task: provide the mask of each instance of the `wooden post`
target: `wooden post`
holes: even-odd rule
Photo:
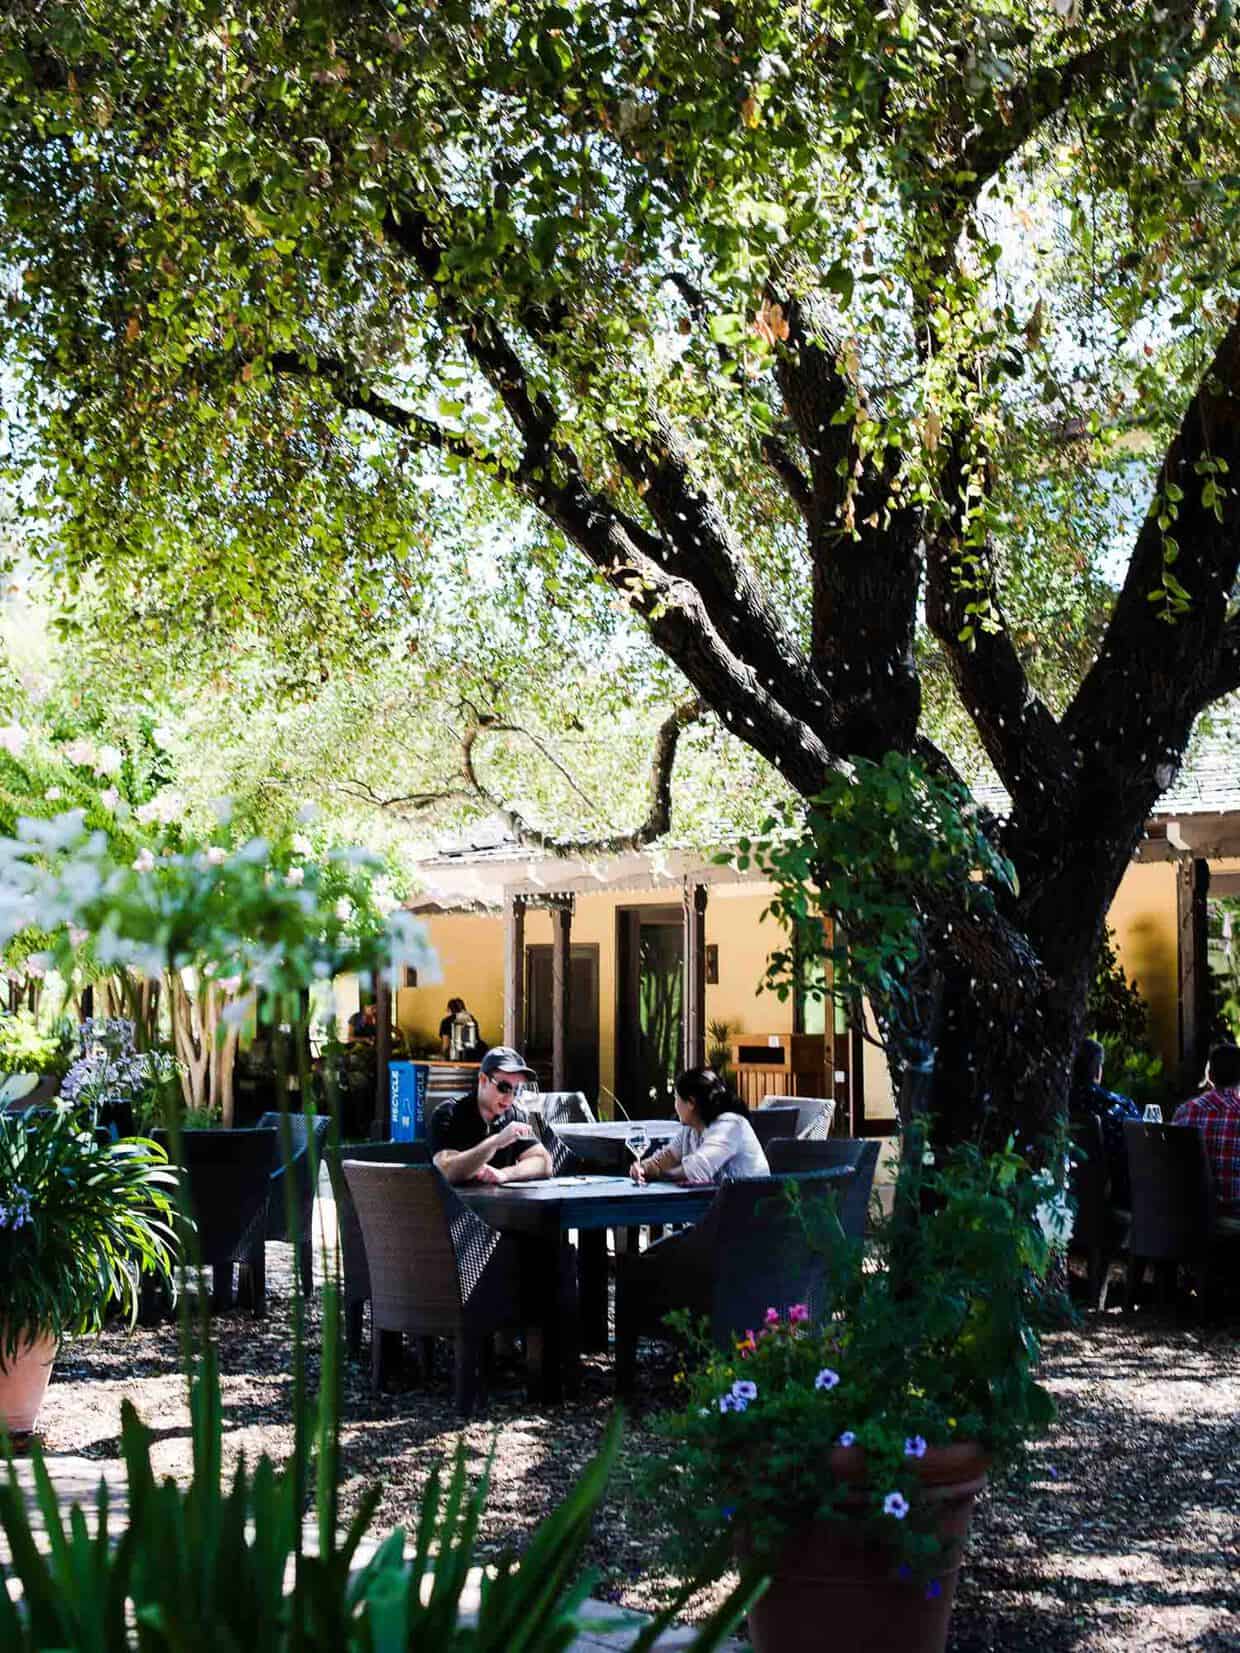
[[[372,1137],[377,1140],[387,1139],[390,1108],[389,1093],[389,1065],[392,1047],[392,1020],[393,1000],[390,977],[387,971],[379,971],[376,976],[375,1099]]]
[[[569,1088],[567,1073],[567,1040],[570,1015],[571,981],[571,927],[573,912],[573,899],[572,895],[555,901],[551,906],[552,938],[552,1090],[562,1091]]]
[[[525,902],[523,897],[506,895],[504,909],[504,1044],[521,1050],[524,1036],[525,947],[524,939]]]
[[[708,891],[705,885],[686,883],[684,893],[684,966],[683,989],[683,1066],[687,1069],[704,1065],[706,1057],[706,1015],[705,994],[706,960],[705,915]]]
[[[1209,1002],[1207,959],[1207,895],[1210,879],[1208,863],[1205,859],[1187,858],[1177,864],[1179,1043],[1183,1085],[1192,1086],[1201,1076],[1207,1053]]]

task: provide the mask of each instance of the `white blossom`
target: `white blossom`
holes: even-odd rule
[[[294,854],[308,856],[313,853],[313,845],[307,836],[301,833],[296,833],[292,839],[292,849]]]
[[[20,724],[12,723],[0,729],[0,747],[14,757],[20,757],[26,747],[29,737],[26,731]]]
[[[292,887],[298,887],[303,884],[305,877],[305,870],[301,867],[292,867],[287,872],[285,876],[285,884]]]
[[[118,774],[124,761],[122,751],[114,745],[107,744],[97,748],[94,759],[95,774],[107,776]]]
[[[133,870],[144,875],[154,869],[156,863],[154,855],[148,847],[143,847],[140,851],[132,864]]]

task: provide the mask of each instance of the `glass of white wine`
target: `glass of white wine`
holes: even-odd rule
[[[628,1132],[625,1139],[628,1150],[633,1156],[635,1163],[640,1162],[648,1151],[650,1144],[649,1138],[645,1125],[639,1121],[631,1121]]]

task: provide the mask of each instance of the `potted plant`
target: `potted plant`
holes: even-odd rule
[[[1047,1177],[1036,1176],[1012,1149],[987,1158],[968,1146],[956,1149],[939,1168],[922,1168],[920,1150],[907,1154],[894,1212],[871,1247],[845,1239],[837,1225],[810,1238],[826,1252],[825,1312],[813,1314],[805,1304],[771,1304],[764,1325],[748,1329],[725,1354],[697,1341],[682,1409],[659,1426],[676,1445],[673,1527],[688,1558],[731,1524],[737,1554],[771,1573],[771,1587],[749,1616],[756,1653],[792,1653],[821,1646],[824,1623],[840,1647],[923,1653],[943,1649],[972,1504],[990,1469],[1007,1463],[1054,1415],[1050,1396],[1035,1380],[1037,1307],[1051,1252],[1047,1231],[1059,1215]]]
[[[136,1318],[140,1272],[168,1276],[172,1261],[171,1198],[175,1182],[162,1149],[141,1138],[100,1145],[93,1131],[82,1131],[66,1109],[0,1118],[0,1421],[12,1435],[33,1429],[62,1338],[99,1329],[113,1304]]]

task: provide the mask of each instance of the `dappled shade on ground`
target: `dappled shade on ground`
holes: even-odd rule
[[[1219,1653],[1240,1648],[1240,1325],[1204,1331],[1150,1311],[1131,1321],[1114,1312],[1047,1340],[1047,1378],[1062,1411],[1052,1436],[1031,1453],[1028,1485],[1011,1478],[981,1502],[961,1587],[951,1646],[959,1653],[1118,1653],[1131,1648]],[[427,1474],[464,1439],[479,1472],[495,1442],[492,1496],[481,1547],[484,1556],[522,1543],[538,1519],[562,1496],[599,1440],[612,1403],[611,1363],[598,1356],[587,1361],[580,1400],[548,1411],[526,1405],[516,1362],[500,1365],[487,1415],[462,1427],[452,1404],[450,1362],[446,1348],[428,1387],[418,1387],[411,1374],[394,1392],[372,1401],[366,1368],[351,1367],[347,1381],[343,1499],[346,1516],[373,1478],[385,1484],[376,1527],[408,1522]],[[119,1458],[120,1402],[127,1395],[156,1432],[156,1470],[187,1476],[191,1449],[175,1327],[167,1326],[76,1343],[58,1362],[42,1420],[51,1465],[59,1453],[101,1463]],[[288,1305],[289,1247],[270,1246],[270,1317],[263,1323],[239,1312],[219,1318],[227,1450],[283,1454],[291,1444]],[[660,1448],[647,1427],[657,1407],[673,1402],[673,1361],[648,1344],[624,1462],[597,1524],[590,1560],[601,1572],[594,1594],[648,1609],[662,1587],[659,1511],[636,1493],[636,1459]]]

